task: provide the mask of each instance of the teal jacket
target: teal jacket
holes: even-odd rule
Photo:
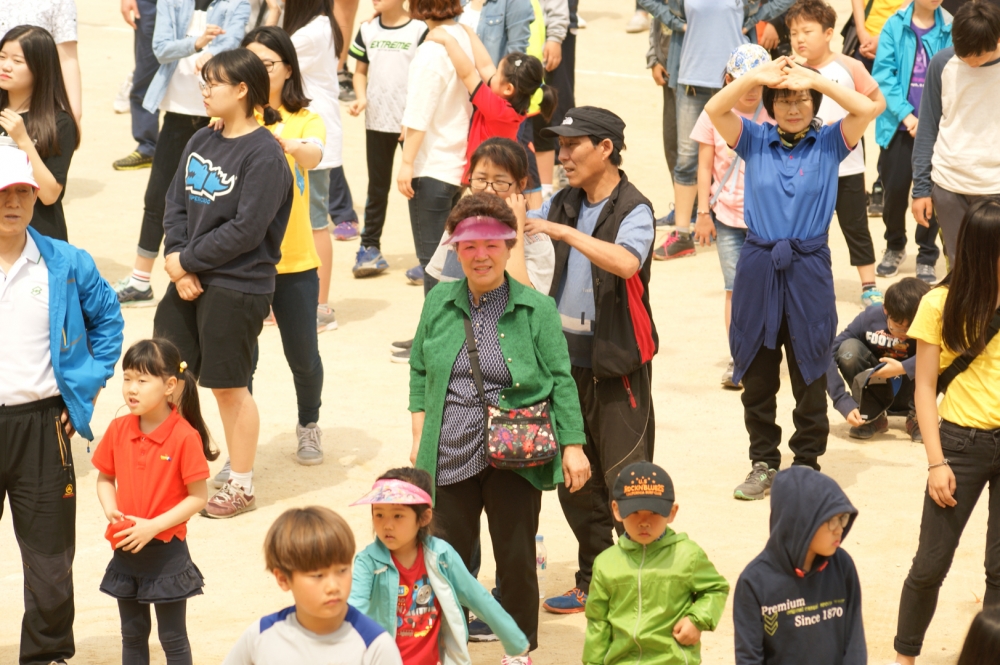
[[[37,246],[48,271],[49,287],[50,351],[56,382],[74,428],[86,439],[94,440],[90,422],[94,412],[94,401],[114,371],[121,354],[124,324],[118,299],[112,287],[100,274],[92,258],[87,252],[62,241],[45,237],[29,226],[28,231]]]
[[[500,345],[512,378],[512,385],[502,391],[498,405],[504,409],[525,407],[548,398],[551,402],[550,414],[558,443],[562,446],[586,443],[578,391],[571,373],[571,364],[559,314],[554,299],[521,284],[507,275],[509,286],[508,304],[497,325]],[[436,478],[438,448],[444,407],[453,365],[466,340],[463,319],[470,317],[467,278],[456,282],[439,283],[426,297],[410,356],[410,390],[409,411],[426,413],[417,457],[416,466]],[[550,490],[563,481],[561,454],[546,465],[516,471],[539,490]]]
[[[684,534],[676,534],[669,527],[659,540],[644,546],[636,543],[626,536],[619,538],[617,545],[604,551],[596,558],[586,606],[587,627],[582,661],[586,665],[612,665],[616,663],[641,663],[645,665],[698,665],[700,661],[700,642],[688,647],[681,646],[672,636],[673,627],[685,616],[700,630],[710,631],[716,628],[723,612],[729,591],[729,584],[717,571],[702,549]]]
[[[888,18],[882,29],[872,71],[873,77],[877,82],[886,101],[886,108],[876,121],[876,141],[883,148],[887,148],[904,118],[915,110],[907,98],[916,52],[916,35],[911,26],[914,7],[912,3]],[[952,16],[940,6],[935,12],[935,26],[921,39],[929,61],[939,51],[952,45],[951,24]]]
[[[430,584],[441,608],[441,624],[439,638],[441,665],[471,665],[471,659],[467,649],[468,631],[462,607],[466,607],[493,629],[508,655],[518,655],[527,652],[529,643],[514,621],[487,590],[469,573],[458,554],[447,542],[429,536],[423,544],[424,560]],[[355,556],[351,593],[348,603],[374,620],[395,638],[397,627],[397,603],[399,591],[399,573],[393,562],[391,552],[377,539]]]

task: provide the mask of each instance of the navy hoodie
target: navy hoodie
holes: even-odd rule
[[[906,373],[905,377],[912,381],[915,376],[916,350],[916,339],[899,340],[888,331],[887,317],[881,304],[876,304],[864,309],[833,342],[831,364],[827,372],[827,391],[837,410],[846,418],[858,405],[848,390],[837,366],[836,357],[841,344],[848,339],[857,339],[865,345],[879,362],[881,358],[890,357],[900,361]]]
[[[817,556],[809,573],[801,573],[813,535],[831,518],[844,512],[852,514],[841,539],[845,539],[857,516],[857,511],[834,480],[807,467],[794,466],[777,474],[771,489],[770,537],[764,550],[744,570],[738,580],[733,598],[736,665],[866,665],[868,658],[862,621],[861,592],[856,569],[851,557],[840,547],[832,557]]]

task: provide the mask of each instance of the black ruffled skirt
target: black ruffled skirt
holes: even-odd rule
[[[175,538],[167,543],[154,539],[136,554],[119,549],[115,550],[100,586],[101,591],[115,598],[133,600],[143,603],[168,603],[186,599],[202,593],[204,578],[190,556],[186,542]]]

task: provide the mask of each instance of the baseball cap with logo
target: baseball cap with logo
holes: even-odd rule
[[[617,502],[619,513],[622,518],[641,510],[647,510],[663,516],[669,516],[674,502],[674,490],[672,482],[666,471],[657,465],[647,462],[640,462],[629,465],[622,470],[616,480],[613,492],[613,499]]]
[[[612,112],[602,108],[586,106],[572,108],[568,110],[561,124],[541,130],[541,136],[548,138],[559,136],[570,137],[593,136],[600,140],[609,139],[614,147],[620,150],[624,147],[624,136],[625,122],[618,116]]]
[[[856,375],[852,383],[852,395],[859,406],[859,413],[866,422],[872,422],[888,410],[893,403],[902,383],[902,376],[884,378],[872,375],[884,366],[884,363],[880,363],[873,368],[864,371]]]
[[[16,184],[27,184],[37,190],[39,187],[34,178],[28,155],[18,148],[0,142],[0,191]]]

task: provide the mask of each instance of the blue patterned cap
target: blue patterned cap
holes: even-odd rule
[[[732,53],[727,63],[726,71],[734,80],[739,78],[753,69],[760,66],[771,62],[771,57],[767,50],[760,45],[747,43],[737,47]]]

